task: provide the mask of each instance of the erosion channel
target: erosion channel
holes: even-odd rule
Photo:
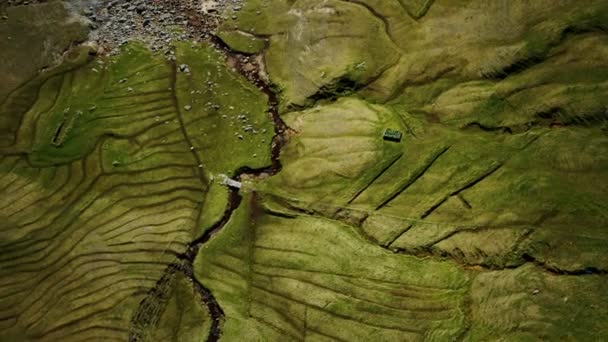
[[[193,287],[198,293],[202,302],[208,309],[211,316],[211,324],[207,341],[217,341],[221,335],[221,324],[224,317],[223,311],[211,292],[194,277],[193,263],[201,247],[227,224],[233,213],[240,205],[242,198],[239,194],[240,188],[229,187],[227,206],[220,220],[207,230],[203,235],[189,243],[185,251],[177,256],[177,261],[169,265],[161,278],[142,301],[132,320],[132,325],[128,341],[140,341],[145,340],[143,335],[149,327],[158,324],[163,307],[168,299],[168,294],[175,272],[181,272],[191,282]],[[243,70],[242,60],[247,57],[233,52],[220,40],[212,36],[209,43],[223,52],[231,63],[242,75],[250,80],[253,84],[264,92],[268,98],[268,112],[273,121],[275,134],[272,139],[271,150],[271,165],[257,170],[245,166],[235,172],[235,180],[240,181],[242,177],[258,177],[262,175],[268,177],[276,174],[281,168],[279,157],[280,151],[285,141],[285,134],[288,128],[279,116],[278,109],[278,100],[271,87],[259,77],[259,65],[255,64],[256,68],[247,72]],[[175,71],[178,67],[173,63]]]

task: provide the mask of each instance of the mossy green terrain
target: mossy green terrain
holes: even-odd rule
[[[202,248],[195,264],[195,274],[215,295],[219,303],[227,312],[222,340],[235,341],[246,335],[249,340],[398,340],[451,340],[463,333],[466,325],[464,300],[470,282],[466,273],[450,262],[434,261],[396,254],[370,244],[353,227],[307,215],[277,215],[249,195],[221,233]]]
[[[602,341],[608,339],[608,214],[608,6],[606,1],[350,0],[244,0],[240,6],[228,6],[216,35],[234,51],[248,55],[250,81],[234,68],[246,59],[204,43],[178,42],[167,55],[153,53],[134,41],[123,46],[117,55],[99,56],[86,45],[65,52],[61,64],[52,66],[56,56],[85,33],[81,22],[66,20],[67,10],[60,1],[7,8],[8,19],[0,19],[0,50],[9,62],[0,67],[7,78],[0,90],[0,341],[142,340],[147,341],[309,341]],[[240,191],[220,183],[224,175],[243,181]],[[30,66],[18,69],[32,52],[41,52]],[[11,35],[24,35],[16,46],[6,42]],[[399,132],[401,137],[387,136],[387,128]]]
[[[320,91],[321,86],[330,86],[344,82],[355,85],[368,83],[399,60],[399,53],[393,42],[384,34],[386,22],[374,16],[366,7],[356,3],[334,0],[321,3],[313,0],[292,2],[286,1],[258,1],[246,2],[242,10],[234,13],[236,20],[230,20],[225,23],[219,36],[229,45],[241,51],[244,44],[233,38],[235,30],[268,40],[268,47],[265,52],[266,65],[272,81],[280,88],[283,107],[294,105],[302,106],[310,102],[307,100],[318,92],[327,93],[327,89]]]
[[[603,212],[607,189],[601,179],[605,179],[608,166],[604,153],[608,147],[608,138],[600,128],[535,128],[519,134],[492,132],[472,128],[463,130],[444,125],[428,123],[425,118],[394,108],[368,104],[357,99],[341,99],[335,103],[285,115],[287,121],[297,132],[282,151],[283,171],[275,177],[256,186],[258,190],[278,197],[288,205],[346,222],[358,227],[372,240],[386,248],[414,253],[428,253],[455,258],[466,263],[500,267],[518,265],[531,256],[555,270],[574,271],[590,267],[606,269],[608,260],[604,258],[607,220]],[[383,128],[396,128],[405,132],[401,143],[382,140]],[[495,244],[491,239],[495,234],[502,236]]]
[[[514,71],[521,70],[547,58],[579,36],[591,35],[599,39],[605,39],[607,4],[602,0],[588,1],[583,4],[573,0],[555,2],[550,0],[534,1],[487,2],[470,0],[448,1],[386,0],[320,1],[251,0],[246,2],[242,10],[226,13],[235,20],[227,20],[219,31],[228,33],[237,30],[268,40],[268,47],[264,53],[270,79],[282,90],[283,109],[304,105],[320,96],[325,96],[324,87],[346,80],[353,84],[360,94],[375,102],[384,102],[396,99],[415,86],[426,93],[426,88],[419,86],[443,79],[462,83],[488,79],[494,84]],[[595,81],[598,88],[575,85],[579,90],[598,101],[605,96],[604,78],[595,73],[584,73],[581,68],[597,68],[590,62],[594,57],[587,57],[568,65],[569,73],[578,73],[587,83]],[[453,105],[469,105],[472,100],[480,101],[492,93],[481,89],[476,92],[468,90],[469,101],[455,97]],[[561,97],[567,99],[569,90],[549,83],[552,92],[566,91]],[[586,47],[575,48],[574,53],[596,49],[599,45],[590,43]],[[546,83],[535,77],[536,82],[526,84],[530,89]],[[544,65],[555,73],[567,75],[558,67]],[[242,43],[227,39],[227,43],[239,47]],[[451,108],[439,107],[435,111],[451,112]],[[592,63],[605,63],[605,57]],[[402,100],[410,101],[409,95]],[[599,49],[605,49],[604,43]]]
[[[176,55],[178,62],[188,67],[193,72],[183,72],[177,76],[176,87],[177,103],[183,113],[183,126],[192,143],[193,148],[205,169],[214,174],[222,173],[233,176],[237,170],[245,166],[256,169],[270,165],[270,144],[275,131],[269,113],[268,100],[266,95],[236,72],[228,69],[219,54],[208,47],[198,46],[191,48],[189,43],[183,43],[178,47]],[[195,70],[203,70],[207,72],[195,72]]]
[[[0,267],[2,275],[1,340],[65,340],[106,338],[124,340],[136,331],[152,340],[199,340],[208,333],[211,320],[198,294],[179,272],[166,290],[167,299],[149,302],[148,293],[185,251],[188,245],[220,218],[228,202],[228,195],[214,179],[220,172],[232,175],[242,167],[259,168],[270,165],[270,142],[274,133],[264,94],[242,77],[225,66],[224,58],[207,45],[190,43],[176,46],[176,61],[170,61],[135,44],[129,44],[115,57],[92,57],[85,48],[73,51],[64,64],[40,74],[34,81],[38,96],[32,106],[19,117],[12,100],[19,92],[11,94],[2,105],[19,125],[14,134],[6,133],[3,140],[12,144],[2,147],[0,184],[4,195],[0,199],[1,234]],[[144,317],[147,324],[131,321],[131,317]],[[188,63],[188,72],[181,72],[179,65]],[[250,123],[255,130],[243,129]]]
[[[177,273],[174,280],[164,307],[158,317],[158,321],[154,327],[143,332],[141,338],[145,341],[200,342],[207,335],[211,325],[211,318],[207,310],[206,306],[202,305],[202,300],[188,279],[181,273]]]
[[[244,53],[249,54],[253,54],[261,52],[266,46],[266,41],[263,39],[239,30],[234,30],[232,31],[223,31],[218,34],[218,37],[222,39],[227,44],[235,51]]]
[[[2,56],[0,67],[0,73],[2,77],[0,84],[0,100],[3,104],[0,108],[0,148],[11,143],[6,140],[8,135],[13,134],[19,125],[16,118],[22,115],[35,102],[41,79],[40,70],[54,66],[58,63],[62,55],[73,43],[84,41],[87,37],[87,28],[84,22],[68,19],[68,8],[63,2],[57,1],[48,3],[4,8],[0,8],[0,49]]]
[[[608,333],[608,311],[603,304],[606,300],[606,282],[603,276],[557,276],[548,274],[530,264],[516,269],[483,273],[476,277],[471,288],[471,316],[474,323],[465,340],[472,341],[489,340],[512,341],[550,340],[602,340]]]
[[[388,251],[460,264],[463,272],[474,279],[467,298],[466,340],[577,339],[600,340],[606,338],[605,311],[592,303],[606,300],[591,294],[602,293],[606,269],[606,180],[608,176],[606,122],[607,97],[605,4],[591,1],[580,7],[571,2],[511,2],[499,11],[501,5],[475,2],[415,1],[290,2],[250,1],[234,22],[242,31],[257,32],[270,43],[263,52],[270,80],[282,91],[281,115],[293,133],[281,152],[282,171],[274,177],[251,185],[267,199],[267,212],[283,217],[309,216],[350,227],[369,243]],[[353,55],[353,50],[321,48],[317,44],[334,36],[335,31],[317,32],[315,27],[326,24],[345,34],[344,43],[351,42],[350,31],[332,23],[340,16],[327,14],[334,10],[354,20],[358,16],[341,8],[358,5],[383,22],[401,57],[387,69],[376,69],[376,76],[355,82],[348,95],[335,85],[350,78],[340,62],[331,65],[339,82],[321,82],[314,75],[324,64],[316,68],[295,68],[300,74],[285,78],[278,68]],[[404,133],[400,142],[382,140],[387,127]],[[369,49],[385,52],[384,57],[393,55],[394,48]],[[272,44],[282,40],[290,42],[292,49]],[[313,44],[304,34],[318,34]],[[354,52],[362,62],[370,55]],[[252,18],[268,15],[268,20],[257,21]],[[375,33],[357,39],[362,43]],[[277,59],[283,49],[291,52]],[[311,91],[302,91],[310,81]]]

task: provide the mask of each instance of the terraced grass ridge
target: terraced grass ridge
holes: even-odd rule
[[[223,57],[206,45],[188,43],[176,47],[176,62],[168,62],[164,56],[155,56],[138,45],[127,45],[117,57],[91,58],[86,47],[72,51],[65,63],[38,76],[35,100],[21,118],[19,128],[3,147],[0,165],[2,232],[0,259],[2,278],[1,324],[3,340],[39,339],[44,340],[94,339],[100,336],[124,341],[133,329],[143,329],[141,335],[152,340],[171,337],[180,341],[207,335],[209,314],[200,297],[177,271],[166,275],[168,268],[183,263],[178,257],[186,251],[188,244],[209,229],[228,204],[228,195],[218,184],[219,174],[233,175],[241,167],[259,168],[270,164],[270,145],[273,133],[265,95],[239,75],[225,67]],[[140,303],[160,280],[168,285],[155,288],[160,292],[141,319],[151,324],[131,319]],[[32,89],[26,85],[15,90],[5,103],[10,103]],[[189,72],[180,72],[178,62],[189,64]],[[244,130],[243,125],[251,125],[253,130]]]
[[[152,52],[136,40],[123,45],[115,55],[101,55],[87,40],[87,25],[62,1],[0,6],[0,204],[0,341],[532,341],[608,341],[608,2],[599,0],[526,1],[436,0],[245,0],[226,9],[225,19],[210,42],[183,41],[166,47],[170,52]]]

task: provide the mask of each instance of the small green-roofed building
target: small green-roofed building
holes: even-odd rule
[[[384,131],[383,135],[383,139],[388,141],[399,142],[400,142],[402,137],[402,133],[400,131],[388,128],[387,127]]]

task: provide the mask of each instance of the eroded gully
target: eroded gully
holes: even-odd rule
[[[239,207],[241,200],[238,189],[229,188],[227,206],[221,219],[199,237],[188,244],[185,252],[177,255],[176,260],[166,268],[163,275],[140,303],[139,307],[131,320],[131,327],[129,335],[129,341],[145,341],[146,330],[155,326],[162,313],[162,308],[169,300],[174,277],[177,272],[181,272],[191,283],[193,287],[200,297],[202,304],[206,306],[211,317],[211,326],[206,340],[212,342],[217,341],[221,335],[221,325],[225,315],[221,307],[210,290],[195,278],[193,265],[200,248],[206,243],[228,223],[234,211]],[[246,166],[242,167],[235,172],[234,178],[240,180],[245,177],[266,177],[271,176],[279,172],[281,168],[279,154],[285,141],[288,128],[279,116],[278,107],[278,100],[269,83],[261,77],[261,67],[254,57],[241,54],[234,52],[217,37],[212,36],[207,42],[225,55],[227,63],[245,77],[268,97],[268,112],[273,121],[275,133],[271,145],[271,165],[258,169],[253,169]]]

